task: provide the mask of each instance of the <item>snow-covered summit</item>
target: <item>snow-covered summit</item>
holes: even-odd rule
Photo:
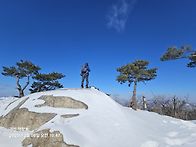
[[[58,131],[63,137],[63,145],[66,146],[95,147],[171,147],[177,147],[181,146],[186,147],[196,147],[196,124],[186,121],[180,120],[165,116],[162,116],[155,113],[140,110],[136,111],[129,108],[124,107],[117,103],[104,93],[93,88],[90,89],[62,89],[32,94],[19,99],[13,99],[6,102],[0,103],[0,127],[0,143],[5,147],[17,146],[20,147],[26,144],[36,146],[35,139],[36,137],[31,136],[33,134],[40,131],[49,129],[50,132]],[[24,133],[25,135],[14,137],[9,134]],[[28,130],[20,130],[14,131],[18,127],[26,127]],[[27,138],[30,134],[31,138]]]

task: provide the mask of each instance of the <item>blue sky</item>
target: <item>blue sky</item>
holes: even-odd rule
[[[116,68],[123,65],[138,59],[148,60],[150,63],[149,67],[158,67],[158,75],[156,79],[149,82],[145,85],[142,83],[138,84],[138,95],[144,94],[151,98],[154,95],[166,95],[170,96],[175,95],[182,97],[188,97],[195,102],[196,95],[195,78],[196,69],[186,67],[187,60],[182,60],[166,62],[160,62],[160,57],[166,50],[170,46],[178,46],[189,44],[196,49],[196,44],[195,40],[196,36],[196,0],[104,0],[16,0],[0,0],[0,67],[13,65],[21,59],[25,60],[29,60],[43,68],[41,72],[49,72],[56,71],[64,73],[67,76],[61,81],[65,87],[80,87],[80,68],[84,62],[88,62],[92,71],[90,77],[90,85],[93,85],[108,93],[118,94],[125,98],[132,94],[132,87],[118,84],[115,80],[117,75]],[[14,79],[4,77],[0,74],[0,96],[17,94]]]

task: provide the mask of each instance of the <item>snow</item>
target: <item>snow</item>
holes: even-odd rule
[[[53,91],[44,92],[32,94],[17,100],[16,99],[12,99],[5,101],[0,100],[0,115],[5,115],[22,101],[28,98],[24,104],[19,108],[26,108],[30,111],[42,113],[55,113],[57,114],[52,120],[41,126],[38,130],[49,128],[53,131],[59,131],[63,134],[65,143],[78,145],[81,147],[148,147],[196,147],[196,125],[192,122],[176,119],[166,116],[162,116],[153,112],[141,111],[142,110],[135,111],[129,108],[124,107],[117,103],[104,93],[92,88],[90,89],[61,89]],[[34,106],[45,102],[37,98],[43,95],[67,96],[79,101],[83,102],[88,105],[88,109],[53,108],[48,106],[38,107]],[[10,147],[12,146],[6,138],[5,134],[9,134],[9,129],[0,128],[0,144],[2,143],[4,147]],[[17,147],[21,147],[20,143],[23,137],[13,138],[14,146]],[[63,118],[60,116],[65,114],[79,114],[79,116],[71,118]]]
[[[196,120],[191,121],[196,124]]]
[[[0,100],[0,116],[2,116],[3,112],[5,115],[8,110],[8,113],[11,109],[12,108],[14,107],[9,107],[9,108],[5,113],[5,111],[9,105],[11,105],[13,102],[18,100],[18,98],[12,97],[1,97]]]
[[[157,142],[153,141],[147,141],[140,146],[142,147],[158,147],[159,145]]]

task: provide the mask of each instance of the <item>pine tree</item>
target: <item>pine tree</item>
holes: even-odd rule
[[[172,60],[180,59],[184,58],[189,59],[189,64],[188,62],[187,67],[196,67],[196,51],[193,50],[192,47],[188,46],[182,46],[182,47],[178,49],[177,47],[172,47],[168,48],[166,52],[164,53],[160,59],[161,61],[165,61]]]
[[[17,89],[19,92],[19,97],[23,97],[24,95],[24,90],[26,89],[30,82],[30,79],[35,73],[36,75],[41,68],[40,67],[35,65],[31,62],[29,61],[25,61],[21,60],[20,62],[17,62],[15,66],[7,67],[3,66],[3,70],[2,75],[7,76],[14,77],[16,79],[16,83]],[[20,82],[22,78],[26,78],[26,83],[23,87]]]
[[[121,74],[117,76],[117,81],[121,84],[128,82],[128,86],[129,86],[133,83],[134,84],[133,95],[129,106],[136,110],[137,108],[136,91],[138,81],[139,82],[143,82],[148,81],[153,79],[157,76],[156,74],[157,68],[147,69],[147,67],[149,63],[148,61],[140,60],[136,60],[135,62],[131,63],[128,64],[121,67],[117,68],[117,71]]]
[[[58,82],[60,81],[57,81],[65,76],[61,73],[53,72],[52,73],[44,74],[39,73],[34,76],[33,79],[37,80],[32,84],[31,89],[29,89],[31,92],[32,93],[44,91],[53,90],[59,88],[63,88],[63,85]]]

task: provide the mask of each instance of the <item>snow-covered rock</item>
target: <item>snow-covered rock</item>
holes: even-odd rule
[[[93,88],[90,89],[63,89],[32,94],[19,99],[0,100],[0,143],[2,147],[21,147],[23,142],[24,146],[30,145],[34,147],[41,145],[43,146],[55,146],[54,142],[58,142],[58,145],[65,146],[96,147],[181,147],[196,147],[196,124],[190,122],[159,115],[155,113],[140,110],[136,111],[122,106],[111,99],[108,95]],[[21,110],[24,113],[20,113]],[[44,132],[46,134],[40,134]]]

